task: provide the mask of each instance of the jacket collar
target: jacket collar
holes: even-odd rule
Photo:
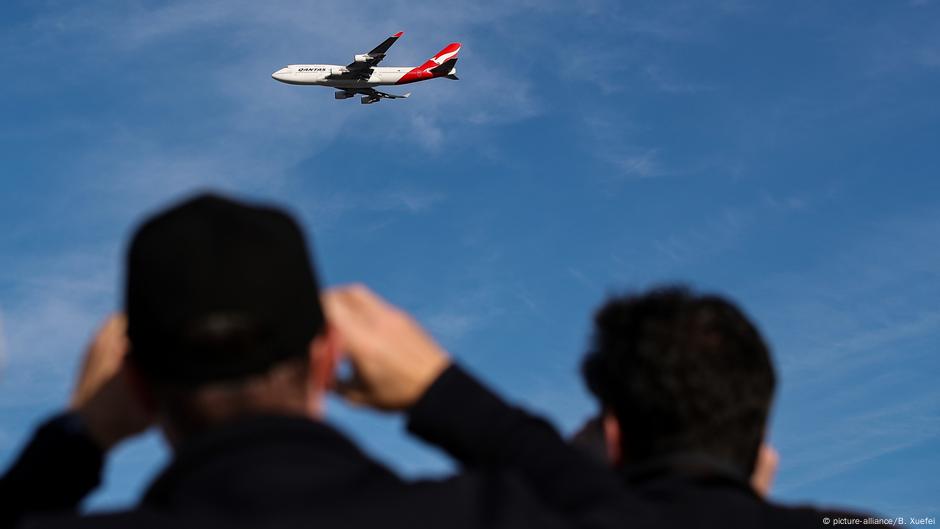
[[[235,487],[241,490],[255,486],[262,490],[265,480],[274,481],[284,474],[293,472],[314,485],[320,484],[328,486],[333,475],[346,475],[378,469],[387,472],[361,452],[348,438],[326,423],[296,416],[270,415],[257,415],[233,421],[187,440],[176,450],[172,461],[153,481],[142,500],[145,505],[167,505],[180,495],[199,490],[198,495],[212,495],[215,489]]]
[[[703,453],[678,453],[663,457],[625,465],[618,469],[622,479],[630,486],[635,486],[648,484],[662,480],[672,480],[679,479],[697,482],[720,483],[737,488],[744,489],[753,493],[748,475],[736,466],[724,460]]]

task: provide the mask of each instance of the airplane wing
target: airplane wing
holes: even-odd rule
[[[385,55],[388,50],[403,34],[403,32],[398,32],[388,38],[368,53],[363,55],[357,55],[355,61],[346,67],[351,77],[364,79],[371,76],[372,68],[376,66],[383,60]]]
[[[376,58],[376,65],[383,58],[385,54],[388,50],[403,34],[403,32],[399,32],[389,37],[379,45],[367,54]]]

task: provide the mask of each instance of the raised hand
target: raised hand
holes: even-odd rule
[[[83,366],[71,399],[70,407],[81,416],[92,437],[104,451],[120,441],[144,430],[152,423],[152,418],[130,391],[124,360],[128,349],[126,334],[126,318],[119,314],[110,317],[100,329],[85,352]]]
[[[353,366],[354,374],[352,380],[340,381],[337,385],[337,391],[351,402],[383,410],[401,410],[412,406],[451,362],[447,354],[409,315],[387,303],[363,285],[333,288],[322,296],[329,323],[338,331],[345,354]]]

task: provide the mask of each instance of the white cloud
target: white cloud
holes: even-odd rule
[[[918,54],[918,62],[925,66],[935,68],[940,66],[940,43],[937,46],[933,47],[926,46],[921,49]]]
[[[830,336],[814,347],[803,350],[798,358],[790,359],[786,367],[792,377],[803,377],[824,374],[828,366],[841,365],[850,360],[852,365],[858,366],[866,362],[884,361],[885,351],[893,349],[894,344],[913,338],[930,335],[940,331],[940,311],[916,311],[912,312],[908,310],[900,314],[885,315],[888,319],[881,321],[856,321],[847,323],[857,325],[856,331],[848,335]]]
[[[379,210],[403,211],[413,213],[419,213],[427,210],[446,198],[443,193],[422,191],[418,190],[395,190],[386,194],[383,199],[374,203],[374,207]]]
[[[719,4],[687,2],[674,2],[639,4],[609,3],[594,22],[590,36],[569,43],[554,50],[561,73],[570,80],[577,80],[605,95],[636,92],[637,87],[647,87],[673,95],[692,94],[717,89],[714,85],[690,79],[693,74],[676,70],[670,51],[679,46],[686,47],[714,40],[721,30],[721,23],[729,17],[753,9],[749,2],[742,1],[727,1]]]
[[[662,176],[670,173],[660,159],[660,154],[658,149],[637,145],[632,140],[634,133],[632,124],[609,116],[589,115],[581,117],[580,130],[586,147],[596,158],[610,166],[612,171],[598,177],[609,184],[619,184],[626,180],[644,179]]]
[[[616,156],[611,159],[614,165],[619,168],[622,175],[629,178],[648,178],[663,174],[659,164],[656,160],[656,152],[653,150],[647,150],[637,154]]]
[[[116,248],[94,251],[60,254],[46,260],[32,261],[4,271],[2,281],[13,285],[13,292],[3,310],[8,352],[6,371],[1,389],[3,407],[30,407],[61,406],[72,384],[73,370],[87,341],[95,328],[108,314],[117,309],[116,288],[118,282]]]
[[[791,210],[801,210],[811,206],[811,202],[807,197],[798,195],[777,195],[766,192],[762,194],[761,201],[766,207],[772,210],[784,211]]]
[[[425,323],[432,334],[445,342],[453,342],[458,340],[471,331],[478,322],[478,318],[474,315],[468,313],[446,312],[438,312],[426,318]]]
[[[708,91],[714,91],[716,87],[708,84],[693,82],[681,79],[674,73],[667,70],[665,66],[661,65],[649,65],[643,70],[646,77],[660,91],[671,94],[693,94]]]
[[[786,479],[782,480],[778,492],[796,494],[808,485],[855,469],[881,457],[910,448],[940,437],[940,416],[933,409],[939,394],[935,391],[922,398],[914,401],[881,405],[848,415],[835,417],[822,428],[803,433],[796,446],[781,455],[781,460],[790,471]],[[900,424],[908,426],[901,429]]]
[[[577,282],[588,289],[589,291],[598,292],[602,292],[604,288],[604,285],[600,283],[595,279],[586,274],[578,268],[572,266],[568,267],[568,271],[572,278]]]
[[[458,346],[476,337],[488,326],[503,317],[510,308],[506,306],[504,291],[489,277],[492,272],[492,264],[485,261],[463,262],[463,269],[455,266],[451,272],[465,279],[457,284],[443,282],[429,292],[422,292],[422,298],[407,299],[412,293],[408,292],[397,302],[409,302],[417,319],[447,348]]]
[[[424,113],[412,115],[411,119],[416,138],[426,149],[433,150],[439,148],[444,138],[444,133],[438,120]]]

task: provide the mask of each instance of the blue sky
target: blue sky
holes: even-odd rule
[[[4,364],[0,384],[0,463],[6,463],[40,418],[63,406],[83,344],[107,312],[120,308],[121,261],[127,236],[144,214],[194,190],[210,188],[287,205],[308,227],[326,284],[363,281],[416,314],[451,352],[506,395],[546,414],[567,433],[595,411],[575,372],[589,335],[591,313],[607,295],[673,280],[731,295],[752,314],[772,344],[782,380],[770,431],[783,459],[774,496],[779,500],[861,507],[894,516],[940,515],[940,358],[940,183],[940,8],[935,1],[655,2],[512,0],[500,3],[368,1],[357,2],[5,2],[0,12],[0,316]],[[277,84],[269,74],[289,62],[345,63],[399,29],[406,32],[385,61],[389,65],[418,64],[451,41],[461,41],[460,81],[438,80],[413,86],[411,99],[364,106],[354,100],[334,101],[330,89]],[[399,420],[332,404],[330,416],[377,457],[408,475],[449,471],[442,455],[403,436]],[[157,436],[151,435],[122,447],[110,462],[106,484],[89,505],[106,509],[132,502],[167,456]]]

